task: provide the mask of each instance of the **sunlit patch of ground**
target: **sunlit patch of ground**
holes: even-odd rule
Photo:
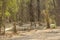
[[[12,32],[6,32],[6,34],[5,35],[1,35],[0,38],[0,40],[60,40],[60,29],[47,29],[45,30],[37,30],[25,31],[18,31],[17,34],[15,34]]]

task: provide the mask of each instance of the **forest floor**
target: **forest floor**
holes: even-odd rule
[[[55,29],[42,29],[40,26],[41,29],[38,30],[36,29],[29,31],[18,31],[17,34],[14,34],[12,30],[11,30],[13,26],[12,24],[9,24],[9,27],[6,23],[6,27],[7,27],[5,31],[6,31],[6,33],[5,35],[0,35],[0,40],[60,40],[60,27]],[[28,27],[30,25],[26,25],[26,23],[23,27],[27,26]],[[7,31],[9,29],[11,31]],[[17,29],[19,28],[20,29],[17,25],[18,28]]]
[[[3,35],[0,36],[0,40],[60,40],[60,29],[47,29],[43,30],[37,30],[25,31],[20,31],[16,34],[14,34],[10,32],[10,35],[8,32],[7,34],[3,36]]]

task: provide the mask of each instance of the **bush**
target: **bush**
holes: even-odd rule
[[[50,28],[54,28],[52,29],[56,28],[56,24],[50,24]]]

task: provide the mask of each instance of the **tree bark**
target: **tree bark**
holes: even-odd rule
[[[37,7],[38,19],[38,23],[40,27],[40,12],[41,14],[40,9],[40,0],[37,0]]]

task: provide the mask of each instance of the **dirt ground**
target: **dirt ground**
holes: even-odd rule
[[[9,33],[3,36],[3,35],[0,36],[0,40],[60,40],[60,29],[48,29],[44,30],[32,30],[27,32],[23,32],[21,31],[16,34],[12,34],[11,32],[9,35]],[[8,36],[7,37],[7,35],[8,35]]]

